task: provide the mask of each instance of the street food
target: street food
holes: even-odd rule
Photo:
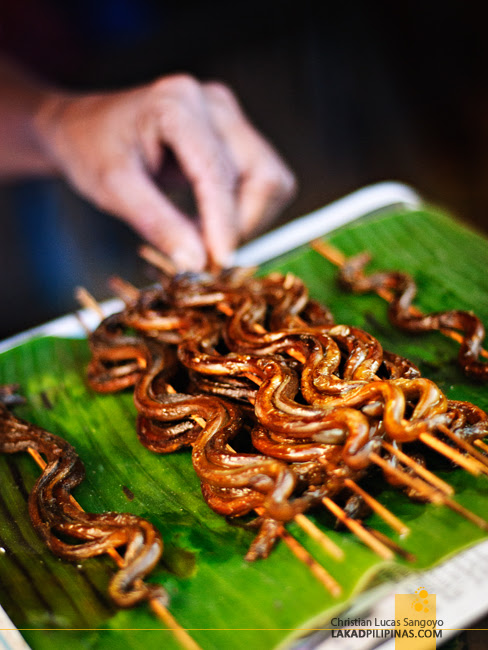
[[[426,465],[427,449],[432,447],[472,472],[487,470],[482,457],[471,445],[488,434],[488,416],[473,404],[449,400],[435,383],[424,377],[410,361],[384,349],[376,338],[356,327],[335,323],[330,310],[310,299],[304,283],[292,274],[255,277],[249,269],[229,269],[213,273],[173,275],[162,271],[160,284],[142,292],[117,279],[112,283],[127,305],[123,311],[102,321],[90,337],[91,355],[87,376],[88,384],[97,391],[110,392],[133,386],[138,436],[143,445],[160,454],[191,446],[193,466],[201,482],[203,497],[215,512],[234,518],[258,512],[253,524],[259,531],[246,557],[251,560],[268,555],[285,523],[332,498],[352,513],[360,497],[350,487],[380,468],[387,482],[402,487],[411,498],[447,502],[436,486],[419,477],[416,469],[401,466],[398,453],[413,457],[416,468]]]
[[[364,270],[371,258],[369,254],[363,253],[346,260],[341,267],[339,278],[342,286],[355,293],[375,292],[392,294],[389,299],[388,316],[392,324],[404,331],[414,333],[433,331],[441,331],[455,333],[460,343],[458,358],[459,364],[467,376],[482,381],[488,381],[488,364],[479,358],[482,352],[482,345],[485,338],[485,329],[483,323],[474,313],[457,309],[425,314],[412,307],[412,303],[417,293],[416,283],[408,273],[393,270],[377,272],[367,275]]]
[[[9,407],[20,401],[14,387],[4,386],[0,388],[0,453],[30,452],[44,467],[29,496],[28,508],[32,525],[47,547],[58,557],[75,562],[123,549],[123,555],[117,554],[119,568],[110,581],[108,592],[116,605],[123,608],[131,607],[143,601],[158,600],[164,605],[167,601],[166,591],[160,585],[147,583],[142,579],[149,574],[159,561],[163,546],[161,536],[151,523],[132,514],[111,512],[99,514],[84,512],[70,494],[83,480],[85,475],[84,466],[72,446],[61,438],[14,416]]]

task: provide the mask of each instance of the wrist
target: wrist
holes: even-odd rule
[[[33,146],[44,163],[47,169],[53,172],[57,172],[61,171],[55,152],[55,144],[58,127],[62,115],[66,107],[70,100],[70,95],[59,91],[47,90],[39,94],[38,100],[31,115],[30,124],[30,130]]]
[[[34,78],[14,63],[4,57],[0,57],[0,140],[2,144],[0,148],[0,175],[6,177],[15,177],[21,175],[53,173],[54,167],[43,147],[39,137],[35,117],[40,107],[52,92],[46,85]]]

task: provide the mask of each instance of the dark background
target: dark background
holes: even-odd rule
[[[264,0],[168,3],[148,0],[86,0],[82,3],[57,0],[0,0],[0,47],[39,76],[65,88],[83,90],[118,88],[151,80],[160,75],[185,71],[203,80],[218,79],[232,86],[255,125],[274,143],[298,175],[300,195],[278,222],[300,216],[368,183],[393,179],[413,185],[426,199],[487,231],[488,101],[486,22],[479,4],[431,0],[427,2],[322,2],[319,10],[310,3]],[[105,281],[112,272],[136,283],[144,282],[143,267],[135,253],[138,238],[115,219],[101,215],[57,179],[4,182],[0,189],[0,339],[74,308],[73,288],[84,284],[100,299],[109,296]]]

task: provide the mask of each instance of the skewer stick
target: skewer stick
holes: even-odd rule
[[[78,322],[79,323],[87,338],[91,335],[91,330],[88,326],[84,321],[81,315],[80,311],[75,311],[74,314],[75,317]]]
[[[101,307],[94,297],[90,294],[86,288],[82,287],[77,287],[75,291],[75,297],[81,305],[83,307],[91,309],[95,311],[102,321],[106,317]]]
[[[118,276],[111,276],[108,281],[108,285],[111,290],[125,302],[134,302],[139,298],[140,294],[139,290],[130,283],[124,280]]]
[[[372,550],[384,560],[391,560],[395,557],[393,551],[376,538],[357,521],[347,516],[347,514],[333,501],[328,497],[324,497],[322,501],[326,507],[330,510],[335,517],[345,525]]]
[[[407,526],[391,512],[373,497],[369,494],[353,481],[348,478],[344,480],[344,484],[356,493],[361,496],[366,503],[375,512],[392,528],[398,532],[402,536],[406,536],[410,531],[409,527]]]
[[[413,477],[402,469],[392,466],[384,459],[374,452],[371,452],[369,456],[370,460],[376,464],[388,474],[389,474],[401,483],[413,489],[423,497],[435,504],[439,504],[443,502],[443,494],[428,484],[423,480],[417,477]]]
[[[283,283],[283,288],[288,291],[292,287],[296,277],[293,273],[289,272],[287,272]]]
[[[308,566],[310,570],[326,589],[335,597],[339,597],[342,592],[342,588],[335,580],[308,552],[284,527],[281,527],[279,534],[281,538],[296,557],[303,563]]]
[[[139,255],[146,261],[161,271],[166,275],[172,276],[176,274],[177,269],[170,259],[160,251],[148,245],[145,244],[140,246],[138,250]]]
[[[478,461],[466,457],[459,452],[440,440],[427,433],[421,433],[418,438],[425,444],[443,455],[456,464],[462,467],[472,474],[478,476],[481,472],[482,465]]]
[[[439,425],[438,429],[448,437],[456,444],[463,449],[479,462],[481,466],[481,472],[488,475],[488,459],[468,442],[455,434],[449,428],[444,425]]]
[[[337,266],[341,267],[345,264],[346,260],[346,256],[339,250],[331,245],[331,244],[320,239],[316,239],[310,242],[310,247],[324,257]]]
[[[454,495],[454,489],[447,483],[438,477],[419,463],[399,449],[385,441],[381,443],[387,451],[398,458],[403,463],[412,469],[422,478],[445,494],[450,495]]]
[[[169,610],[157,599],[153,599],[149,601],[150,607],[157,617],[159,617],[173,634],[185,650],[202,650],[200,646],[195,642],[185,629],[181,627]]]
[[[158,598],[153,598],[148,601],[151,608],[157,616],[172,632],[177,639],[186,650],[201,650],[199,646],[178,623],[165,606],[161,602]],[[106,552],[114,561],[119,568],[123,568],[124,564],[124,560],[115,548],[109,548]],[[37,450],[29,447],[28,452],[42,470],[44,470],[47,464]],[[71,494],[70,496],[71,501],[78,509],[83,510],[81,506]],[[137,585],[142,583],[142,579],[137,579],[134,584]]]
[[[346,261],[346,257],[337,249],[327,242],[318,239],[310,242],[310,247],[334,264],[339,267],[343,266]],[[464,342],[464,337],[456,330],[445,328],[438,330],[444,335],[452,339],[460,344]],[[379,288],[374,290],[381,298],[390,303],[395,296],[390,290],[383,288]],[[414,316],[421,316],[425,315],[419,309],[414,306],[410,306],[408,312]],[[482,348],[480,353],[483,357],[488,358],[488,350]]]
[[[42,457],[40,453],[36,450],[28,446],[27,450],[28,452],[42,470],[44,470],[47,465],[47,464]]]
[[[488,445],[483,441],[479,439],[476,439],[473,444],[477,446],[481,449],[487,453],[488,453]]]
[[[411,477],[406,473],[396,468],[393,468],[383,459],[372,452],[369,457],[386,471],[390,473],[403,482],[422,494],[426,494],[425,487],[429,488],[429,492],[427,492],[427,498],[433,503],[437,505],[445,505],[452,510],[456,512],[479,527],[484,530],[488,530],[488,522],[469,510],[465,508],[445,494],[443,494],[435,489],[431,490],[423,480]],[[376,456],[376,458],[371,457]]]
[[[444,497],[444,501],[445,505],[465,518],[470,521],[483,530],[488,531],[488,522],[474,513],[464,507],[452,499],[448,497]]]
[[[301,513],[295,515],[294,520],[308,535],[317,541],[326,552],[337,560],[343,560],[344,556],[344,551],[339,547],[320,529],[307,517]]]
[[[404,549],[395,542],[388,537],[383,533],[366,525],[364,526],[367,531],[395,553],[399,555],[409,562],[416,562],[416,556],[410,552]]]

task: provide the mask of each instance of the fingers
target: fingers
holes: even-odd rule
[[[247,235],[265,225],[279,213],[296,193],[296,182],[293,174],[273,148],[257,131],[246,118],[232,92],[221,83],[204,84],[204,92],[208,101],[209,110],[213,118],[215,127],[226,144],[236,166],[240,179],[237,198],[240,233]]]
[[[180,268],[201,269],[209,257],[224,267],[241,234],[249,232],[276,215],[294,192],[294,177],[274,150],[246,119],[231,92],[219,84],[203,85],[186,75],[176,75],[163,78],[152,84],[119,93],[66,97],[59,103],[59,109],[40,112],[37,122],[40,140],[56,165],[80,192],[104,209],[131,224],[142,236],[172,257]],[[171,148],[193,190],[198,208],[199,226],[177,208],[151,181],[150,174],[156,173],[163,159],[165,147]]]
[[[111,168],[101,183],[102,192],[98,196],[98,203],[110,212],[121,218],[134,228],[149,242],[172,258],[178,268],[182,270],[200,270],[204,268],[207,255],[200,235],[194,224],[184,215],[160,192],[147,175],[139,161],[134,158],[126,158],[122,165]]]
[[[140,125],[142,139],[147,142],[156,139],[170,147],[178,160],[183,172],[191,184],[197,201],[203,238],[207,249],[215,261],[224,265],[238,242],[238,232],[236,191],[237,185],[237,173],[231,157],[228,153],[226,145],[215,129],[207,107],[206,99],[200,85],[194,80],[185,76],[166,78],[154,85],[155,90],[146,117],[145,123]]]

